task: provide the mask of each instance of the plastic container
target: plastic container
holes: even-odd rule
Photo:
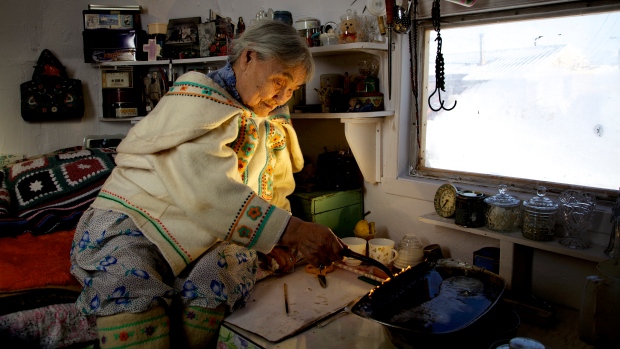
[[[291,12],[287,11],[275,11],[273,16],[273,20],[277,20],[285,23],[291,25],[293,24],[292,16]]]
[[[488,229],[499,232],[509,232],[518,230],[521,223],[521,201],[507,194],[506,195],[507,186],[503,184],[498,186],[499,192],[497,195],[483,199],[487,206],[485,209],[485,224]]]
[[[554,202],[546,196],[546,187],[540,185],[537,189],[537,196],[523,202],[522,209],[523,222],[522,225],[522,235],[526,238],[538,241],[550,241],[554,239],[555,235],[555,225],[557,220],[558,204]]]
[[[152,23],[147,25],[149,35],[164,34],[168,33],[167,32],[167,27],[168,23]]]
[[[294,27],[298,32],[306,41],[309,47],[320,46],[320,41],[319,37],[321,30],[320,20],[313,18],[304,18],[298,20],[294,22]]]

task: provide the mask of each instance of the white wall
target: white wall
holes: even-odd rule
[[[15,154],[34,155],[63,147],[81,144],[85,135],[124,133],[130,128],[129,124],[97,121],[101,103],[99,71],[83,61],[82,40],[82,11],[87,9],[89,3],[104,4],[140,4],[145,10],[142,20],[145,29],[147,23],[165,21],[169,19],[200,16],[204,19],[212,8],[224,16],[235,18],[242,16],[248,24],[260,9],[288,10],[292,12],[294,20],[304,17],[316,17],[322,22],[337,21],[353,0],[264,0],[260,1],[248,0],[207,1],[191,0],[142,0],[128,1],[106,0],[22,0],[3,3],[3,9],[0,13],[0,63],[3,69],[0,84],[0,154]],[[379,235],[399,241],[406,233],[415,232],[424,244],[438,243],[443,247],[444,255],[472,263],[472,252],[484,246],[499,246],[495,240],[421,223],[417,216],[433,211],[432,196],[439,183],[423,185],[412,183],[408,188],[417,195],[391,195],[384,180],[382,184],[366,185],[365,211],[372,211],[368,219],[376,222]],[[44,47],[50,49],[68,69],[70,77],[83,80],[87,112],[82,120],[48,123],[27,123],[20,118],[19,84],[30,79],[37,58]],[[534,294],[541,298],[578,308],[584,276],[595,273],[595,263],[581,261],[548,253],[535,253]],[[384,139],[385,148],[384,173],[388,179],[396,179],[396,153],[392,152],[395,142],[406,143],[398,132],[397,124],[406,124],[408,117],[405,113],[400,117],[386,119]],[[400,110],[407,111],[410,97],[405,93],[400,100]],[[361,13],[366,1],[359,0],[352,7]],[[397,75],[409,76],[409,68],[405,65],[400,72],[395,68]],[[334,131],[341,137],[342,125],[334,125]],[[312,144],[312,139],[303,139],[301,144]],[[604,233],[608,225],[598,222]],[[310,124],[305,120],[302,127],[311,128]],[[320,148],[321,144],[314,144],[315,151]],[[408,81],[404,79],[401,84],[407,85]],[[403,59],[404,64],[408,64],[408,59]]]

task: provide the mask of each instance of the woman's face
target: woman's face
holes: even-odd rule
[[[258,60],[256,52],[247,49],[236,62],[233,66],[237,82],[236,86],[243,103],[259,116],[266,116],[277,107],[283,105],[291,98],[293,91],[299,88],[304,82],[306,76],[305,71],[301,66],[293,68],[286,68],[279,63],[275,59],[271,59],[262,61]]]

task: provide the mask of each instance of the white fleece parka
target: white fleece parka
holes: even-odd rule
[[[116,166],[92,206],[122,212],[130,216],[146,237],[158,247],[176,275],[218,241],[223,240],[230,241],[267,254],[280,238],[290,218],[290,206],[286,197],[294,190],[293,172],[301,170],[304,161],[286,107],[277,109],[267,117],[259,117],[235,100],[223,89],[203,74],[196,72],[183,74],[150,114],[135,125],[117,148]]]

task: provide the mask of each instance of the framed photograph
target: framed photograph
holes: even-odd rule
[[[212,55],[210,50],[211,44],[215,41],[216,37],[216,24],[214,20],[209,22],[199,24],[198,29],[199,33],[200,55],[202,57],[208,57]]]
[[[170,19],[168,24],[166,38],[164,44],[168,45],[181,44],[198,44],[199,36],[198,27],[201,22],[201,17],[190,17],[192,18]]]

